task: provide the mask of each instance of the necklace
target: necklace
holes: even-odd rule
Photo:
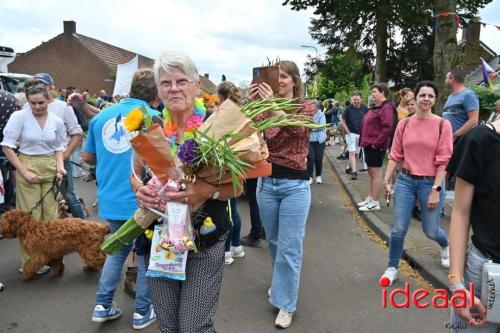
[[[202,100],[203,99],[195,98],[194,109],[194,113],[187,119],[185,123],[185,127],[183,137],[178,140],[177,135],[177,124],[173,121],[171,111],[165,107],[163,111],[164,125],[163,130],[169,144],[172,153],[175,155],[177,151],[178,145],[189,139],[193,138],[193,132],[200,127],[204,120],[206,112],[206,109]]]

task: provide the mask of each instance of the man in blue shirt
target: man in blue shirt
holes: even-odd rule
[[[445,104],[443,111],[443,117],[449,120],[452,126],[453,136],[455,142],[472,128],[478,124],[479,120],[479,100],[476,94],[469,89],[465,88],[464,83],[465,76],[463,70],[456,68],[447,74],[445,82],[447,86],[452,92],[449,96]]]
[[[137,188],[132,189],[130,183],[132,150],[123,123],[124,118],[132,109],[144,106],[151,115],[160,115],[157,111],[150,108],[149,104],[155,102],[158,94],[154,78],[154,72],[150,69],[141,69],[134,74],[129,98],[124,99],[119,103],[104,109],[92,119],[89,126],[88,137],[84,151],[83,160],[90,164],[96,164],[98,211],[100,217],[107,220],[113,233],[119,229],[126,220],[132,216],[137,207],[135,192]],[[113,305],[113,297],[121,276],[123,264],[132,248],[131,244],[124,247],[120,252],[113,256],[108,256],[101,273],[96,298],[96,305],[93,312],[92,321],[97,322],[103,322],[121,317],[121,310]],[[156,319],[145,276],[145,269],[144,256],[139,256],[133,323],[134,329],[141,329],[153,323]]]

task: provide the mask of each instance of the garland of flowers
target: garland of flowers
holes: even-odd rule
[[[193,138],[193,131],[200,127],[204,120],[206,113],[206,109],[202,99],[195,98],[194,108],[194,113],[187,119],[184,130],[183,137],[180,143]],[[177,124],[174,123],[172,119],[171,111],[165,107],[163,111],[164,123],[163,131],[167,139],[172,152],[175,155],[177,151],[178,145],[176,144],[177,140]]]

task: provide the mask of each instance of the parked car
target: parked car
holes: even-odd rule
[[[12,93],[16,93],[24,86],[24,82],[28,79],[32,77],[31,75],[16,73],[0,73],[0,90],[4,90],[8,91]]]

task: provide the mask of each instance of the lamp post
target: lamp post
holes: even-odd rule
[[[301,47],[306,48],[311,48],[315,50],[316,54],[316,58],[318,58],[318,51],[316,47],[315,46],[305,45],[301,45]]]
[[[316,56],[315,58],[318,59],[318,51],[316,47],[315,46],[305,45],[301,45],[302,48],[310,48],[315,50]],[[306,93],[306,97],[308,97],[307,81],[306,80],[305,89]]]

